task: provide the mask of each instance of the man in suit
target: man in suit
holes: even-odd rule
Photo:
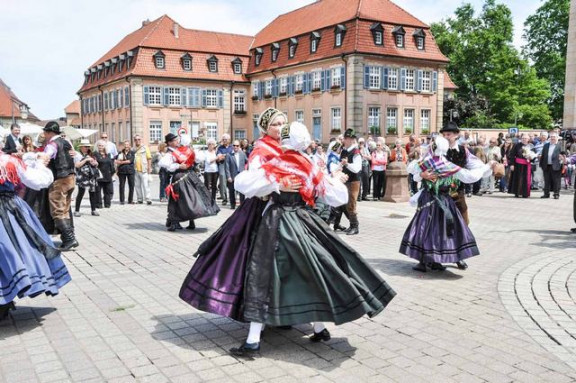
[[[225,160],[225,172],[227,183],[230,201],[230,205],[231,209],[236,209],[236,201],[234,185],[234,180],[237,175],[245,169],[247,159],[245,153],[241,150],[239,141],[235,140],[233,143],[233,149],[232,153],[228,154]],[[240,193],[240,203],[243,203],[245,198],[243,194]]]
[[[22,146],[22,140],[20,137],[20,128],[18,124],[14,123],[10,127],[11,133],[6,139],[5,145],[2,151],[7,154],[13,154],[17,153]]]
[[[549,138],[550,142],[544,145],[540,159],[540,167],[542,168],[544,175],[544,195],[540,198],[550,198],[550,191],[552,190],[555,199],[559,199],[561,173],[562,165],[560,161],[560,146],[558,143],[558,134],[554,132],[551,133]]]

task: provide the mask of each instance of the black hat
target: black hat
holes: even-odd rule
[[[165,135],[165,143],[167,144],[173,140],[177,139],[178,137],[178,136],[172,133],[167,133],[169,134]]]
[[[344,138],[353,138],[355,139],[357,137],[354,129],[349,128],[348,130],[347,128],[344,134]]]
[[[60,134],[60,128],[59,124],[55,121],[49,121],[45,126],[43,129],[44,132],[53,132],[57,134]]]
[[[443,127],[440,131],[440,133],[447,132],[459,133],[459,131],[460,131],[458,126],[455,122],[451,121],[449,121],[447,125]]]

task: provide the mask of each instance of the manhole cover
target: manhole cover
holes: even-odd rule
[[[408,216],[396,214],[393,213],[388,216],[388,218],[397,219],[401,219],[408,218]]]

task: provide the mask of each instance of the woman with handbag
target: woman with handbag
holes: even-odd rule
[[[115,173],[114,162],[111,155],[108,154],[106,150],[106,143],[100,139],[97,144],[97,152],[94,156],[98,164],[98,169],[100,173],[97,179],[97,192],[98,208],[102,208],[102,194],[104,195],[103,199],[105,208],[110,208],[113,195],[113,186],[112,177]]]
[[[92,153],[90,148],[91,144],[87,139],[82,139],[79,146],[80,153],[77,153],[75,157],[76,179],[76,183],[78,187],[78,192],[76,197],[74,217],[81,217],[80,208],[81,202],[85,194],[88,189],[91,211],[92,216],[100,216],[96,210],[97,201],[96,188],[97,190],[98,162],[92,157]]]

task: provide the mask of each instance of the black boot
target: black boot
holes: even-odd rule
[[[15,306],[13,302],[11,302],[9,303],[4,305],[0,305],[0,321],[1,321],[7,318],[10,310],[14,310],[15,308]]]
[[[459,261],[456,264],[458,268],[458,269],[462,270],[466,270],[468,267],[467,263],[463,260]]]
[[[194,220],[190,220],[189,223],[188,227],[185,229],[190,230],[194,230],[196,228]]]
[[[340,225],[340,223],[342,216],[342,212],[337,212],[336,214],[335,212],[334,223],[334,231],[346,231],[347,229],[347,228]]]
[[[258,342],[256,343],[245,343],[243,344],[239,347],[232,348],[230,349],[230,353],[235,356],[240,357],[249,358],[253,358],[254,356],[258,356],[260,351],[260,343]]]
[[[54,221],[57,228],[58,228],[61,234],[61,239],[62,243],[59,250],[63,251],[67,251],[79,246],[79,244],[75,238],[74,229],[72,226],[70,219],[58,219]]]
[[[346,235],[355,235],[359,234],[359,230],[358,226],[354,225],[355,226],[351,226],[346,232]]]
[[[309,338],[311,342],[329,341],[331,339],[331,335],[327,329],[323,329],[322,331],[318,333],[314,332],[314,334]]]
[[[423,262],[419,262],[417,266],[412,267],[413,270],[421,272],[425,272],[427,271],[426,264]]]
[[[170,222],[170,224],[167,230],[171,232],[175,232],[174,231],[183,229],[179,222],[173,222],[167,221],[167,223]]]

